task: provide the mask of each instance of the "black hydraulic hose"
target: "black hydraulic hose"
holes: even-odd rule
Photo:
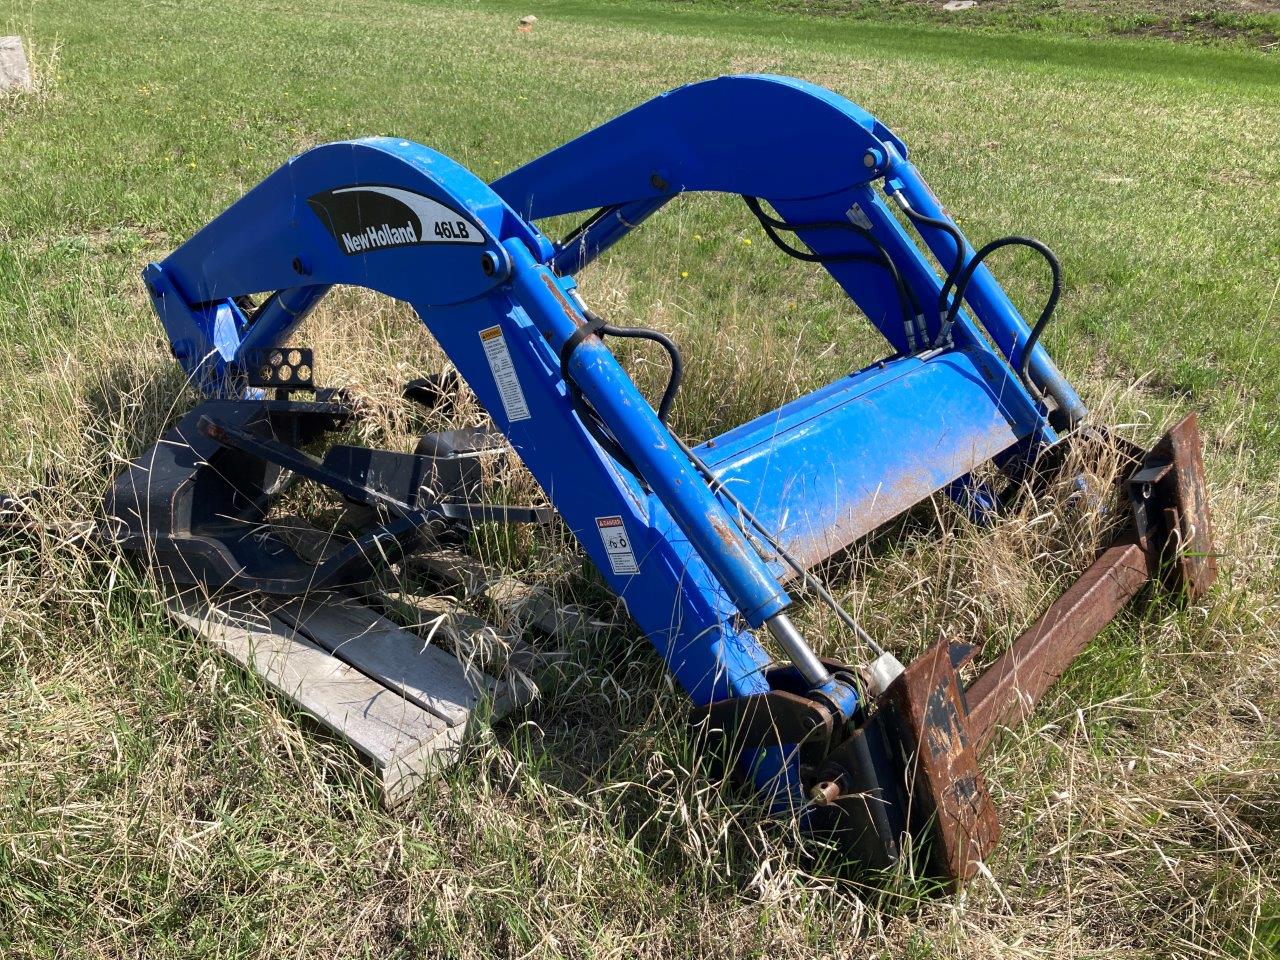
[[[683,375],[683,361],[678,346],[666,335],[653,329],[640,327],[622,327],[601,323],[597,332],[602,335],[646,340],[658,343],[667,352],[670,363],[670,371],[667,383],[657,409],[657,415],[660,422],[667,424],[670,410],[680,387]],[[598,316],[588,309],[585,314],[589,320],[598,320]]]
[[[557,250],[567,249],[582,239],[590,229],[610,215],[615,213],[621,208],[622,204],[613,204],[601,208],[596,211],[584,221],[568,233],[557,245]]]
[[[956,318],[970,281],[983,260],[997,249],[1015,245],[1027,247],[1040,253],[1050,267],[1052,279],[1051,291],[1039,318],[1022,345],[1019,360],[1019,374],[1024,384],[1039,402],[1044,403],[1045,397],[1031,379],[1029,369],[1031,356],[1035,346],[1052,317],[1061,293],[1061,266],[1057,257],[1047,245],[1033,238],[1015,235],[997,239],[985,245],[974,254],[957,277],[955,283],[955,294],[940,331],[940,339],[945,337]]]
[[[947,294],[964,265],[965,245],[964,237],[956,226],[947,220],[926,215],[914,209],[900,191],[894,195],[900,207],[906,215],[918,227],[922,225],[932,227],[947,233],[954,243],[956,248],[953,264],[946,276],[939,294],[939,314],[944,313],[947,309]]]
[[[581,399],[581,395],[568,370],[568,362],[573,353],[586,337],[594,334],[600,337],[610,336],[648,340],[660,344],[668,354],[670,365],[668,381],[657,409],[658,420],[665,425],[683,377],[683,362],[678,346],[666,335],[653,329],[638,327],[620,327],[608,324],[604,319],[580,302],[580,306],[587,323],[577,329],[562,345],[560,355],[561,375],[573,392],[576,401]]]
[[[899,298],[906,329],[917,330],[916,318],[921,316],[920,304],[913,290],[906,284],[893,260],[877,237],[869,230],[850,221],[815,221],[799,223],[788,223],[773,217],[765,212],[758,198],[744,195],[743,200],[761,224],[768,238],[786,254],[801,261],[822,264],[861,262],[881,266],[889,272]],[[795,233],[804,230],[842,230],[855,233],[872,245],[875,253],[850,252],[839,254],[820,254],[800,250],[785,242],[776,231]],[[922,338],[925,332],[920,330]]]
[[[759,221],[772,242],[790,256],[801,261],[822,264],[848,262],[864,262],[881,266],[890,273],[905,310],[911,308],[910,320],[919,312],[919,304],[913,290],[905,283],[896,265],[881,242],[871,230],[849,221],[837,220],[811,221],[799,223],[788,223],[769,215],[763,208],[758,198],[744,195],[743,200]],[[819,254],[792,247],[778,235],[777,231],[796,233],[804,230],[842,230],[855,233],[872,245],[875,253],[850,252],[839,254]]]
[[[568,371],[568,362],[574,351],[586,337],[592,335],[650,340],[662,346],[670,359],[670,371],[667,383],[657,409],[657,418],[665,427],[683,376],[683,361],[678,346],[663,333],[647,328],[613,326],[579,301],[587,323],[580,327],[562,345],[560,357],[562,376],[568,386],[571,401],[587,429],[600,446],[616,460],[643,485],[647,484],[641,473],[584,395]]]

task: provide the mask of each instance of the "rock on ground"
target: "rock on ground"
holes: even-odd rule
[[[30,71],[21,38],[16,36],[0,37],[0,90],[17,89],[32,89],[32,82]]]

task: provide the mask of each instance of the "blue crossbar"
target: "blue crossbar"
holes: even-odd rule
[[[926,358],[908,357],[874,365],[706,442],[697,451],[718,477],[806,566],[820,561],[1031,435],[1039,424],[1025,417],[1021,423],[1003,399],[1009,389],[1007,368],[991,362],[989,354],[953,349]],[[775,562],[775,574],[786,575],[790,570]]]

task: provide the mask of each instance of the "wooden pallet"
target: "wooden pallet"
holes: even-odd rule
[[[525,673],[516,683],[499,680],[442,648],[434,634],[428,639],[400,627],[370,607],[349,596],[328,592],[282,602],[259,596],[212,600],[192,590],[169,597],[168,610],[178,623],[202,637],[357,750],[371,770],[388,806],[404,801],[421,784],[455,761],[468,737],[537,692]],[[464,650],[465,631],[493,630],[485,623],[474,618],[451,624],[448,635]]]

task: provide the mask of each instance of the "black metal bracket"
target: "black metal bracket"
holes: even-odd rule
[[[360,582],[375,568],[426,546],[462,542],[476,521],[551,523],[555,513],[547,507],[495,505],[474,501],[483,491],[477,454],[498,449],[501,435],[491,430],[450,431],[425,437],[414,455],[334,444],[320,460],[301,448],[351,420],[352,410],[331,391],[317,393],[324,402],[211,400],[202,403],[116,479],[105,504],[113,540],[176,583],[292,595]],[[280,494],[302,479],[335,490],[360,518],[342,549],[317,564],[302,560],[288,539],[268,521],[269,510]]]
[[[315,392],[314,357],[312,348],[289,346],[250,351],[243,360],[249,387],[272,388],[287,392],[292,391]]]

